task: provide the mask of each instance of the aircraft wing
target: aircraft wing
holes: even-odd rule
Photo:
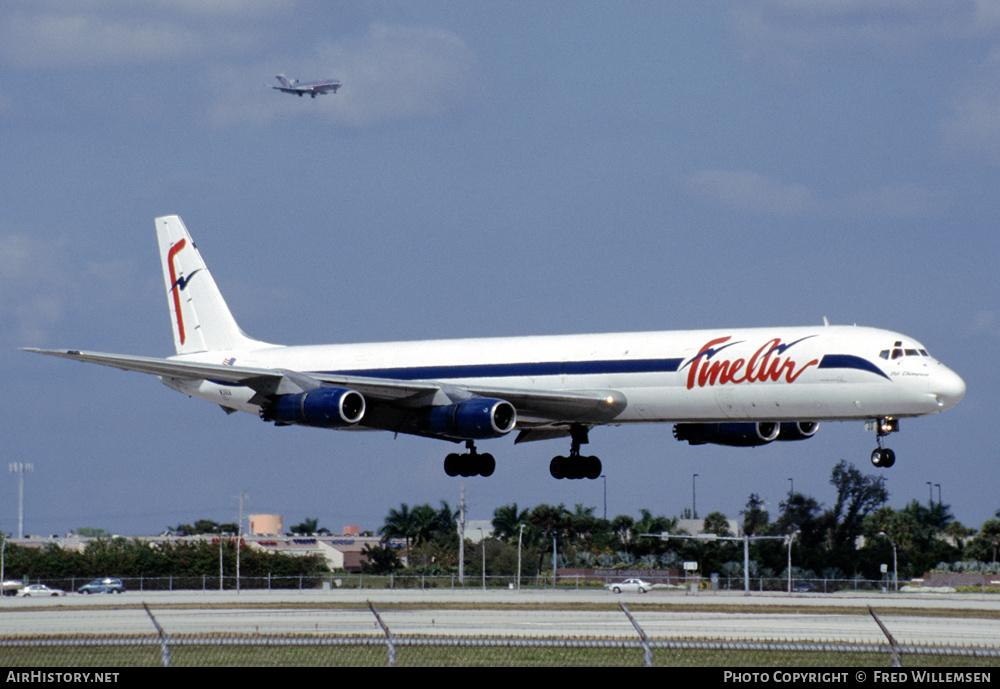
[[[265,398],[277,395],[298,393],[316,387],[321,383],[353,389],[372,401],[406,409],[451,403],[476,396],[502,399],[512,404],[518,412],[518,428],[545,427],[561,424],[580,423],[591,425],[610,422],[628,406],[623,393],[611,390],[551,391],[456,385],[434,381],[420,381],[389,379],[334,373],[318,373],[181,361],[172,359],[71,350],[48,350],[25,347],[26,351],[91,363],[168,378],[183,379],[201,379],[243,385],[254,390]]]

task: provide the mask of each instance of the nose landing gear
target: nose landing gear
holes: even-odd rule
[[[876,434],[878,447],[871,453],[871,462],[875,467],[884,468],[890,468],[895,462],[895,454],[893,450],[884,447],[884,437],[899,430],[899,423],[897,419],[885,418],[876,419]]]

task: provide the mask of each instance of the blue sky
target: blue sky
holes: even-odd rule
[[[440,463],[452,446],[426,439],[273,427],[247,414],[231,415],[171,391],[153,378],[23,353],[18,347],[61,347],[160,356],[173,353],[153,224],[155,215],[181,214],[244,330],[262,340],[292,344],[585,332],[853,323],[904,331],[965,378],[970,392],[957,408],[939,416],[904,421],[891,441],[898,463],[885,473],[893,507],[928,498],[928,481],[964,524],[977,527],[1000,507],[1000,477],[992,433],[1000,323],[997,281],[1000,136],[1000,10],[994,2],[882,0],[704,2],[425,2],[33,0],[0,7],[0,319],[0,404],[6,460],[34,463],[26,482],[25,531],[59,534],[86,525],[132,536],[203,518],[233,522],[242,491],[249,512],[280,512],[289,526],[311,516],[335,532],[348,523],[376,530],[392,506],[459,501],[461,479],[446,478]],[[666,426],[594,430],[587,451],[604,459],[608,514],[678,514],[691,504],[695,472],[699,514],[719,510],[736,519],[752,491],[762,495],[773,517],[790,485],[831,505],[830,470],[843,458],[869,473],[874,437],[860,423],[825,424],[811,441],[746,450],[679,444]],[[562,440],[515,446],[509,438],[480,444],[499,459],[495,476],[465,480],[470,519],[489,519],[497,505],[584,504],[603,512],[603,481],[551,480],[547,460],[569,448]],[[300,79],[339,78],[339,94],[301,100],[263,87],[281,72]],[[0,530],[16,532],[16,477],[0,474]]]

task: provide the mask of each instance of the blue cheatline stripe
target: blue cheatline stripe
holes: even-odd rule
[[[842,354],[828,354],[823,357],[818,366],[821,369],[831,369],[842,368],[855,369],[874,373],[887,379],[890,379],[883,371],[870,361],[858,356]]]
[[[617,360],[552,362],[524,362],[501,364],[446,365],[333,371],[322,372],[327,374],[403,380],[440,380],[466,378],[536,377],[562,375],[582,375],[636,373],[672,373],[679,369],[683,359],[671,359]]]

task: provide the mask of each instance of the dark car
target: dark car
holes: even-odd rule
[[[121,593],[125,591],[125,587],[121,579],[115,578],[98,578],[78,588],[78,592],[83,594],[100,593]]]

